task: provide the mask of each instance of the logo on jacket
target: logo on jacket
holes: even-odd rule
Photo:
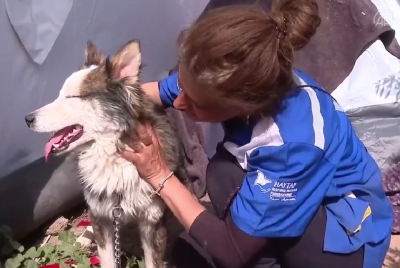
[[[272,184],[272,180],[268,179],[261,171],[257,170],[257,177],[255,181],[254,182],[254,186],[258,186],[260,189],[262,193],[266,193],[270,192],[271,188],[267,187],[267,188],[265,187],[269,184]]]

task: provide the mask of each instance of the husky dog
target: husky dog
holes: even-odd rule
[[[164,217],[168,211],[164,202],[154,192],[151,186],[139,177],[136,167],[118,155],[117,151],[124,148],[120,138],[127,135],[133,140],[138,140],[137,128],[139,124],[150,124],[159,136],[165,159],[169,167],[182,182],[190,189],[183,164],[183,155],[178,138],[163,108],[151,101],[140,88],[139,77],[141,62],[141,53],[138,41],[133,40],[125,44],[112,58],[104,57],[89,40],[86,50],[86,59],[81,69],[67,78],[57,98],[51,103],[27,115],[25,120],[29,128],[37,132],[55,132],[54,136],[49,140],[45,147],[45,158],[73,151],[78,152],[81,181],[84,187],[84,195],[89,208],[102,268],[115,268],[113,210],[117,206],[122,207],[120,236],[122,240],[122,250],[124,251],[124,241],[131,241],[135,231],[139,231],[146,268],[155,268],[166,267],[166,259],[167,235]]]

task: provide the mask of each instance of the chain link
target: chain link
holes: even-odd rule
[[[115,264],[115,268],[121,268],[121,253],[120,234],[120,219],[122,215],[123,210],[122,210],[121,206],[117,205],[113,208],[112,212],[113,216],[114,236],[114,250]]]

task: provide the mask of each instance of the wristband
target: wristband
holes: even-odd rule
[[[160,193],[163,188],[164,188],[165,184],[169,178],[170,179],[173,176],[174,172],[170,172],[166,178],[159,184],[158,188],[154,191],[152,196],[156,195],[160,196]]]

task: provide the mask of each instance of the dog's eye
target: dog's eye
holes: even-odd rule
[[[72,98],[87,99],[92,98],[97,96],[99,94],[96,92],[83,92],[86,94],[72,95],[68,95],[64,97],[70,99]]]
[[[87,98],[95,94],[88,94],[84,95],[69,95],[64,98],[81,98],[79,99]]]
[[[80,98],[83,96],[75,95],[70,95],[68,96],[64,97],[66,98]]]

